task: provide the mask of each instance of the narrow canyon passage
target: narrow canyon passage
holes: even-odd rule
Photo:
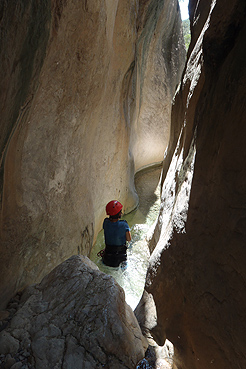
[[[161,165],[145,169],[137,173],[135,177],[135,185],[139,198],[139,206],[131,213],[124,215],[122,219],[126,219],[131,229],[132,240],[129,244],[127,255],[128,253],[127,267],[120,267],[114,268],[104,265],[101,258],[96,254],[105,247],[104,240],[103,230],[99,233],[94,247],[91,252],[90,259],[96,263],[100,270],[107,274],[112,275],[119,284],[124,289],[126,297],[126,301],[131,307],[134,310],[140,299],[144,288],[147,268],[150,255],[146,239],[153,226],[158,215],[160,203],[160,189],[159,182],[161,171]]]
[[[153,351],[156,356],[155,369],[160,368],[160,359],[168,361],[173,369],[246,369],[246,267],[246,92],[246,0],[189,0],[188,41],[185,36],[178,3],[184,4],[187,0],[109,0],[105,1],[51,0],[3,0],[0,4],[0,109],[1,113],[0,146],[0,367],[20,368],[19,360],[26,365],[24,369],[122,369],[147,368],[150,335],[153,339]],[[126,268],[105,267],[97,253],[105,247],[102,226],[106,203],[115,198],[123,204],[132,235]],[[163,160],[163,173],[160,186],[160,167],[146,167]],[[158,353],[167,344],[167,352]]]

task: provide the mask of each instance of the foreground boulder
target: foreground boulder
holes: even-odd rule
[[[8,360],[13,359],[25,361],[28,368],[44,369],[48,368],[53,369],[106,368],[110,369],[115,368],[119,369],[134,368],[139,360],[143,358],[147,346],[136,319],[130,307],[125,303],[124,292],[112,277],[104,274],[86,257],[74,256],[57,267],[38,284],[27,288],[22,295],[18,307],[7,328],[0,333],[0,353],[3,363],[8,355]]]

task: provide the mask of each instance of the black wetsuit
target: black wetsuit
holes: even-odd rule
[[[119,220],[116,222],[111,221],[109,218],[105,218],[103,225],[105,241],[106,246],[104,255],[103,256],[103,262],[107,265],[113,267],[117,267],[123,261],[127,260],[127,256],[126,252],[127,248],[126,243],[126,232],[130,230],[128,223],[124,220]]]

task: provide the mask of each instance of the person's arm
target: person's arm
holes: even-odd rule
[[[126,231],[126,239],[127,241],[131,241],[131,232],[130,231]]]

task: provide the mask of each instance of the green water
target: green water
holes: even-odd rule
[[[138,208],[129,214],[123,216],[122,219],[126,219],[131,229],[132,239],[128,244],[127,257],[127,267],[123,266],[120,266],[116,268],[109,267],[103,264],[101,258],[97,256],[97,252],[105,248],[103,230],[98,235],[97,240],[95,245],[91,252],[90,258],[96,263],[100,270],[107,274],[112,275],[119,284],[124,289],[127,303],[134,309],[137,305],[142,295],[145,283],[145,279],[150,255],[146,240],[147,235],[153,227],[159,212],[160,200],[160,190],[159,181],[161,170],[161,166],[156,166],[140,172],[135,175],[135,185],[139,198],[139,204]]]

